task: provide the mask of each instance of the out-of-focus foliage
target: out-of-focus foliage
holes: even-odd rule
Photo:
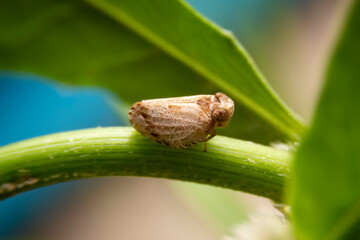
[[[15,70],[37,73],[59,80],[73,83],[101,85],[110,88],[129,103],[143,99],[209,93],[224,91],[236,100],[236,112],[231,125],[222,133],[263,143],[279,140],[285,141],[296,140],[303,130],[302,123],[275,95],[266,84],[263,78],[243,49],[229,33],[220,29],[201,17],[182,1],[110,0],[73,1],[43,0],[29,2],[24,0],[6,0],[0,2],[0,28],[2,32],[0,39],[0,69]]]
[[[360,233],[360,149],[360,96],[359,92],[360,86],[360,44],[360,6],[359,1],[355,1],[352,12],[344,32],[339,42],[328,71],[326,84],[315,115],[314,121],[309,134],[300,148],[296,158],[294,171],[295,175],[293,186],[292,202],[294,215],[294,219],[299,239],[360,239]]]

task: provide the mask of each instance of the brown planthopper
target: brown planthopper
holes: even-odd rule
[[[219,92],[214,95],[201,95],[182,97],[145,100],[136,103],[129,109],[129,118],[130,122],[134,128],[146,137],[161,144],[175,148],[185,148],[190,147],[199,142],[205,142],[204,147],[204,151],[206,151],[206,142],[215,136],[216,132],[214,128],[225,128],[232,116],[234,111],[234,101],[223,93]]]

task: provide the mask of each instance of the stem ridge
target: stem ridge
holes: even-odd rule
[[[212,185],[246,192],[269,198],[277,202],[283,202],[283,189],[286,182],[290,177],[290,165],[292,157],[291,153],[250,142],[219,136],[208,142],[207,152],[203,153],[203,148],[201,144],[188,149],[174,149],[149,141],[130,127],[106,127],[66,132],[35,138],[4,146],[0,148],[0,199],[5,199],[19,193],[47,185],[73,180],[93,177],[116,176],[135,176],[164,178],[188,181]]]

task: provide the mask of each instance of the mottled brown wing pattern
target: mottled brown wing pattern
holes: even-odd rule
[[[177,148],[184,148],[189,147],[199,142],[205,142],[204,151],[206,151],[206,141],[210,139],[216,135],[214,128],[225,128],[230,121],[234,111],[234,102],[227,96],[223,93],[218,92],[214,95],[200,95],[185,97],[170,98],[146,100],[136,103],[129,109],[129,119],[133,127],[146,137],[161,144]]]
[[[182,148],[189,147],[199,142],[206,141],[209,131],[213,128],[210,114],[208,111],[204,111],[203,107],[197,101],[200,99],[188,99],[184,98],[183,100],[173,101],[172,99],[148,100],[136,103],[129,111],[129,118],[133,127],[148,138],[162,144],[176,148]]]

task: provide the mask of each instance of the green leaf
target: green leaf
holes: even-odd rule
[[[317,110],[311,130],[297,153],[294,171],[295,175],[292,187],[291,200],[298,239],[360,239],[360,233],[360,117],[360,83],[359,79],[360,75],[360,5],[359,1],[355,1],[351,14],[333,57],[327,75],[327,80]]]
[[[259,142],[266,143],[277,140],[284,141],[297,141],[304,129],[304,124],[279,99],[270,88],[244,49],[228,31],[223,30],[202,17],[188,6],[185,2],[176,0],[90,0],[86,1],[66,0],[1,0],[0,5],[0,69],[13,70],[36,73],[66,82],[82,84],[94,84],[106,87],[116,92],[123,99],[129,103],[149,98],[170,97],[197,94],[207,94],[222,91],[230,95],[236,102],[236,111],[233,122],[223,133]]]
[[[207,143],[207,152],[203,152],[204,146],[200,144],[188,149],[173,149],[148,140],[131,127],[114,127],[110,128],[100,128],[66,132],[31,139],[0,147],[0,200],[22,192],[47,185],[73,180],[93,177],[110,176],[138,176],[175,179],[207,184],[243,191],[270,198],[276,201],[283,201],[283,191],[285,183],[289,179],[291,153],[284,151],[249,142],[218,136]]]

